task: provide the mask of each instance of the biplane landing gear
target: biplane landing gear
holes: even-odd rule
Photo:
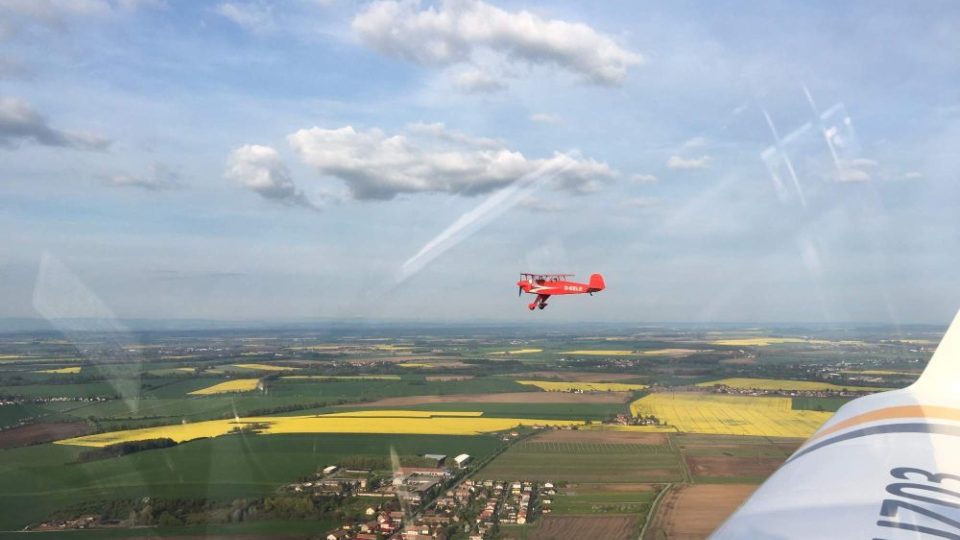
[[[535,299],[535,301],[528,305],[528,309],[532,311],[537,307],[538,302]]]
[[[539,309],[543,310],[547,305],[546,302],[543,302],[539,304]]]

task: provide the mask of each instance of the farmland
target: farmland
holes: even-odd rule
[[[581,381],[551,381],[517,380],[519,384],[534,386],[548,392],[625,392],[645,389],[647,385],[640,384],[620,383],[585,382]]]
[[[93,334],[78,343],[41,334],[0,339],[0,532],[11,532],[50,518],[101,506],[138,504],[144,498],[210,504],[263,504],[262,497],[296,498],[282,487],[315,474],[321,466],[368,461],[389,477],[394,455],[402,463],[427,464],[422,454],[471,455],[474,463],[457,480],[557,483],[550,514],[536,513],[528,524],[504,524],[498,538],[551,538],[578,530],[597,538],[635,538],[646,522],[649,534],[702,536],[731,510],[729,503],[769,476],[832,411],[855,396],[843,390],[848,380],[863,388],[906,383],[927,358],[917,335],[894,341],[887,335],[819,335],[812,331],[779,343],[766,340],[717,345],[721,339],[754,339],[751,334],[717,334],[668,329],[604,331],[594,329],[530,335],[510,329],[448,331],[370,330],[361,327],[343,331],[160,333],[138,336],[143,342],[120,345]],[[291,538],[317,536],[305,523],[334,528],[333,513],[310,517],[269,517],[247,523],[207,522],[200,531],[181,514],[169,529],[152,524],[68,533],[79,538],[200,534],[206,531],[290,531]],[[350,515],[360,503],[347,497],[339,511]]]
[[[634,538],[639,528],[637,518],[633,516],[555,516],[551,515],[543,520],[542,524],[529,535],[529,540],[551,540],[563,538],[570,538],[626,540]]]
[[[259,382],[259,379],[237,379],[215,384],[208,387],[188,392],[189,395],[210,395],[237,392],[246,392],[256,390]]]
[[[562,481],[576,483],[631,483],[676,481],[682,478],[679,456],[668,446],[666,437],[659,434],[581,431],[547,432],[514,445],[478,474],[484,478],[537,480],[544,481]]]
[[[707,387],[714,386],[723,386],[740,389],[798,391],[816,391],[829,390],[833,391],[852,390],[866,392],[887,390],[887,388],[852,386],[844,386],[825,382],[776,379],[746,378],[726,378],[697,384],[697,386]]]
[[[235,420],[218,420],[178,424],[105,433],[62,440],[57,444],[98,447],[125,442],[167,438],[180,443],[200,438],[216,437],[242,430],[252,430],[261,435],[285,434],[346,433],[457,435],[474,435],[513,429],[520,426],[562,426],[581,425],[581,421],[572,420],[483,417],[481,412],[449,411],[441,412],[392,410],[388,411],[366,411],[337,413],[309,416],[246,417]]]
[[[401,455],[415,455],[427,452],[439,452],[453,455],[464,452],[481,457],[489,454],[501,444],[493,437],[381,435],[321,435],[283,435],[264,437],[238,435],[202,440],[162,450],[141,453],[106,461],[75,463],[82,447],[45,445],[3,451],[4,460],[0,464],[0,478],[4,479],[0,493],[0,529],[17,529],[60,507],[79,500],[111,497],[207,497],[214,499],[263,496],[274,492],[278,486],[300,476],[313,473],[319,464],[336,463],[348,456],[363,456],[388,461],[392,451]]]
[[[252,370],[267,371],[294,371],[298,369],[294,367],[282,366],[266,364],[252,363],[246,363],[244,364],[233,364],[234,367]]]
[[[830,417],[831,413],[815,411],[793,410],[791,398],[739,396],[689,393],[656,393],[644,397],[630,404],[634,414],[652,415],[681,432],[699,433],[807,438]]]
[[[81,366],[69,366],[71,367],[53,368],[55,369],[38,370],[37,373],[65,374],[78,374],[82,370]]]
[[[744,502],[755,489],[755,485],[729,484],[731,485],[693,485],[677,486],[667,492],[660,504],[660,510],[647,530],[643,540],[690,539],[705,538]]]

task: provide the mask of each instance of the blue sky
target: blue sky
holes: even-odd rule
[[[960,306],[960,184],[959,8],[953,3],[639,2],[349,2],[338,0],[179,2],[171,0],[13,0],[0,6],[0,258],[0,316],[86,315],[106,309],[120,317],[284,320],[323,317],[593,321],[829,321],[946,322]],[[529,314],[512,289],[520,271],[604,273],[610,290],[595,297],[558,298],[543,312]],[[50,301],[67,282],[98,302]]]

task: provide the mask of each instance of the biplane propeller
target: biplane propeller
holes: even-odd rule
[[[531,311],[537,308],[544,309],[547,305],[547,301],[552,295],[591,294],[604,290],[605,284],[603,276],[597,273],[591,275],[588,283],[581,283],[568,280],[575,274],[543,274],[521,273],[521,278],[517,283],[519,296],[525,292],[529,294],[535,294],[536,298],[527,306]]]

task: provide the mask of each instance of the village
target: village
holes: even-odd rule
[[[451,458],[441,454],[423,454],[422,459],[433,461],[434,467],[399,467],[391,477],[377,477],[372,471],[363,469],[341,469],[335,465],[330,465],[321,470],[313,480],[292,483],[284,487],[284,491],[295,493],[309,493],[316,497],[336,496],[371,501],[362,505],[362,516],[344,520],[340,526],[327,532],[326,540],[443,540],[454,537],[475,540],[494,538],[502,525],[522,525],[532,522],[537,515],[549,514],[557,488],[550,482],[511,481],[468,478],[472,457],[464,453]]]

